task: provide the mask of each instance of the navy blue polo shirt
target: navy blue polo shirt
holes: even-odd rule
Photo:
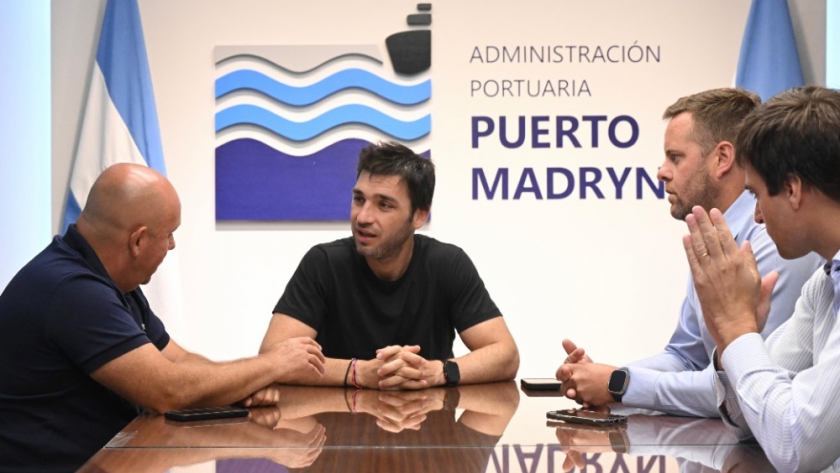
[[[75,471],[138,414],[138,407],[93,380],[89,374],[109,362],[144,344],[153,343],[160,351],[169,343],[169,336],[160,320],[154,315],[140,288],[126,294],[112,281],[96,254],[72,224],[63,237],[56,236],[50,245],[19,271],[0,296],[0,472],[28,472]]]

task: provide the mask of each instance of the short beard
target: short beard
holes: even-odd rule
[[[686,190],[685,198],[691,201],[688,202],[684,201],[678,196],[674,207],[671,212],[672,216],[677,220],[684,221],[687,215],[691,214],[693,206],[699,206],[708,212],[717,205],[720,192],[707,172],[702,167],[698,167],[697,171],[690,177],[690,184]]]
[[[412,219],[410,219],[392,235],[390,237],[374,247],[363,247],[357,243],[356,248],[358,253],[363,256],[378,261],[383,261],[396,257],[402,249],[404,245],[413,235]]]

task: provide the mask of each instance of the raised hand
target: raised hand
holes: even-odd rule
[[[772,273],[762,282],[749,242],[745,242],[739,249],[720,211],[713,208],[708,215],[702,207],[695,206],[686,220],[690,234],[683,238],[683,244],[692,273],[695,287],[703,310],[704,319],[721,353],[736,338],[746,333],[759,331],[759,317],[762,325],[769,311],[769,297],[778,275]]]

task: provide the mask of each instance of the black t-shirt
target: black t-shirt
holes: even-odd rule
[[[342,359],[372,359],[377,349],[390,345],[420,345],[420,356],[432,360],[451,359],[455,331],[461,332],[477,324],[501,315],[488,293],[471,260],[460,248],[422,235],[415,235],[413,255],[405,274],[398,281],[383,281],[374,274],[363,257],[357,253],[352,237],[314,246],[303,258],[274,310],[299,320],[317,331],[316,341],[322,346],[325,356]]]
[[[114,359],[151,341],[160,350],[168,344],[169,337],[139,288],[129,293],[122,292],[110,278],[95,253],[73,225],[63,237],[56,237],[51,244],[18,272],[0,296],[0,472],[54,472],[75,471],[137,415],[139,408],[93,380],[89,374]]]

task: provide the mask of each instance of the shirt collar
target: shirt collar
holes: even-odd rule
[[[111,281],[111,278],[93,249],[79,232],[75,224],[70,224],[62,238],[66,244],[78,252],[93,271]]]
[[[741,231],[753,225],[754,220],[756,200],[749,191],[745,190],[730,206],[723,215],[732,233],[733,238],[737,238]]]
[[[835,295],[834,294],[833,308],[835,315],[840,314],[840,251],[838,251],[830,262],[829,260],[825,265],[824,269],[833,282]]]
[[[840,250],[835,255],[831,261],[828,261],[824,264],[823,269],[825,271],[826,275],[831,276],[833,272],[840,274]]]

